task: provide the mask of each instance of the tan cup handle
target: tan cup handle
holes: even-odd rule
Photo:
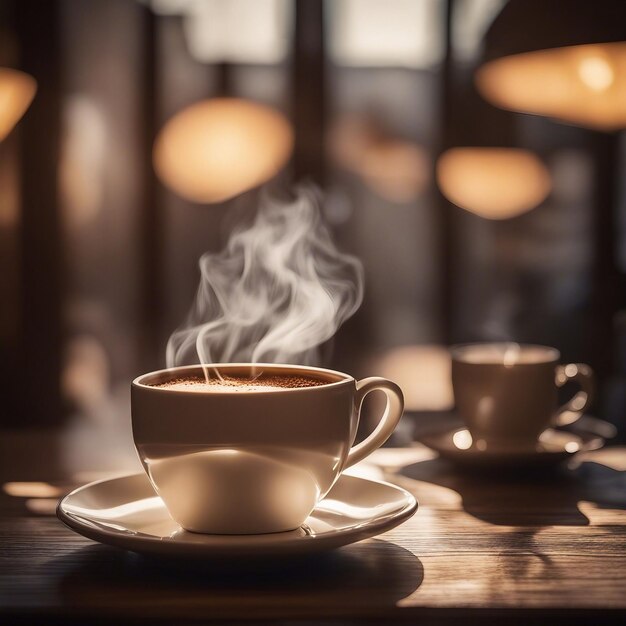
[[[585,409],[590,405],[593,398],[595,387],[593,371],[588,365],[580,363],[572,363],[570,364],[557,366],[556,373],[556,386],[561,387],[569,381],[575,381],[580,385],[581,389],[566,403],[560,407],[555,414],[553,420],[554,425],[563,426],[576,422],[582,415]]]
[[[395,383],[380,377],[371,377],[360,380],[356,384],[357,392],[355,398],[355,405],[360,417],[361,408],[365,396],[372,391],[379,390],[385,393],[387,400],[385,409],[380,421],[374,431],[364,440],[350,450],[344,469],[353,465],[362,460],[382,445],[391,435],[399,422],[403,412],[404,402],[402,391]]]

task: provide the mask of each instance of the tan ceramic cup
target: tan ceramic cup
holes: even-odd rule
[[[132,424],[134,441],[141,461],[155,489],[163,500],[172,518],[188,531],[222,534],[251,534],[287,531],[299,527],[328,492],[343,470],[363,459],[385,442],[395,429],[403,410],[403,396],[398,385],[382,378],[368,378],[358,381],[344,373],[325,369],[285,365],[256,364],[264,373],[311,376],[323,380],[324,385],[301,388],[279,388],[269,391],[184,391],[152,386],[179,377],[204,375],[200,366],[173,368],[143,375],[132,382]],[[381,390],[387,397],[386,407],[377,428],[361,443],[352,447],[356,435],[361,404],[366,394]],[[253,366],[249,364],[216,364],[220,372],[230,376],[251,376]]]
[[[591,402],[594,387],[592,370],[587,364],[575,364],[559,365],[560,353],[554,348],[536,345],[504,343],[478,343],[453,346],[451,350],[452,360],[452,382],[457,411],[471,433],[473,440],[494,447],[527,447],[534,446],[540,434],[549,426],[569,424],[578,419]],[[576,381],[581,388],[568,403],[557,408],[557,389],[569,381]]]

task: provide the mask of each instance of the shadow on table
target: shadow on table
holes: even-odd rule
[[[242,612],[241,602],[252,609],[257,605],[266,608],[292,606],[296,607],[361,608],[390,607],[416,590],[423,581],[423,567],[419,559],[407,550],[388,541],[371,540],[319,555],[280,560],[263,559],[195,562],[143,556],[106,546],[92,545],[64,557],[61,565],[63,572],[59,587],[65,603],[77,607],[110,602],[112,606],[138,607],[176,606],[221,608],[236,615]]]
[[[528,470],[504,471],[496,469],[478,471],[468,471],[438,458],[405,466],[399,473],[407,477],[452,489],[461,496],[464,510],[476,518],[496,525],[536,527],[554,525],[573,526],[589,524],[589,520],[578,507],[580,501],[592,502],[602,508],[626,509],[626,473],[595,462],[583,462],[575,470],[564,469],[557,471],[532,472]]]

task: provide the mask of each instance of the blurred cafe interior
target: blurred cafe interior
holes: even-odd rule
[[[626,624],[626,0],[0,0],[0,624],[290,624],[446,624]],[[237,390],[201,388],[220,370],[250,372]],[[180,382],[159,369],[191,364],[206,376]],[[259,363],[279,380],[265,390]]]
[[[625,2],[463,0],[1,0],[0,5],[0,318],[2,398],[1,427],[23,430],[59,426],[93,447],[128,430],[130,381],[140,373],[164,367],[167,339],[185,318],[198,286],[200,255],[221,250],[235,226],[255,212],[260,196],[307,184],[319,197],[323,218],[339,248],[361,259],[365,283],[362,306],[322,349],[319,364],[359,375],[382,375],[398,382],[406,397],[406,418],[395,436],[406,444],[420,428],[453,408],[448,346],[456,343],[489,341],[543,344],[558,348],[562,361],[590,363],[599,387],[591,411],[617,429],[616,442],[626,438],[626,324],[624,278],[626,267],[626,189],[624,185],[626,106],[626,8]]]

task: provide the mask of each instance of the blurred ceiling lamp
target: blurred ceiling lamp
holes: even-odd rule
[[[391,139],[371,144],[363,154],[358,171],[367,185],[382,197],[392,202],[405,203],[412,201],[423,191],[427,184],[430,170],[427,156],[421,147],[409,141],[398,139]]]
[[[25,112],[30,104],[35,94],[37,86],[35,79],[29,75],[17,70],[0,67],[0,141],[6,137],[16,124]]]
[[[154,166],[159,177],[164,184],[187,200],[202,203],[221,202],[240,194],[269,180],[285,165],[291,155],[293,144],[293,132],[290,124],[282,114],[272,108],[246,100],[231,98],[217,98],[199,102],[188,107],[173,116],[165,125],[156,138],[153,153]]]
[[[528,211],[540,204],[550,192],[551,182],[549,172],[537,156],[526,150],[511,148],[464,147],[450,149],[441,155],[437,164],[437,181],[442,192],[449,201],[466,210],[488,219],[507,219]]]
[[[430,162],[426,152],[420,145],[407,139],[392,137],[378,126],[375,121],[356,115],[349,115],[335,123],[330,132],[328,139],[329,149],[334,159],[343,167],[359,176],[367,186],[381,197],[394,203],[407,203],[413,201],[425,190],[430,178]]]
[[[476,84],[482,95],[493,104],[504,109],[546,116],[570,123],[600,130],[611,131],[626,127],[626,2],[622,0],[570,0],[563,2],[540,0],[510,0],[493,22],[485,37],[484,63],[476,72]]]
[[[454,405],[451,381],[451,363],[449,351],[445,346],[431,344],[429,345],[408,345],[392,349],[385,353],[372,364],[378,374],[395,381],[402,389],[404,396],[406,409],[412,411],[437,411],[450,410]]]

